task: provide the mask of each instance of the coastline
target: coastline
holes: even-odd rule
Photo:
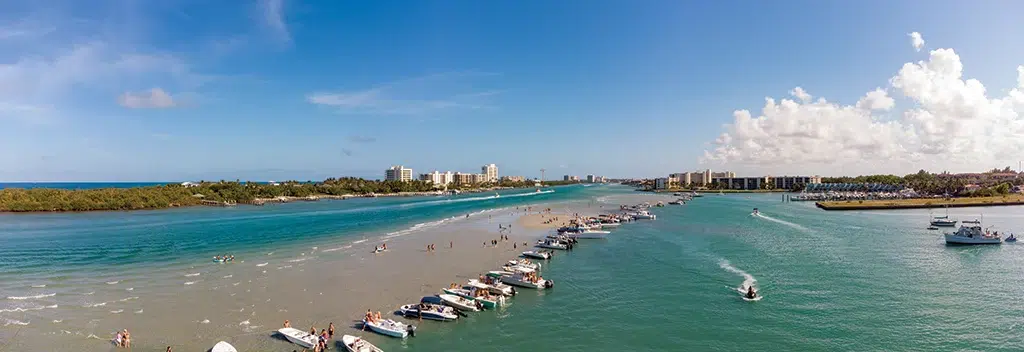
[[[827,211],[868,210],[924,209],[941,208],[979,207],[998,206],[1013,206],[1024,205],[1024,195],[1017,194],[997,197],[951,198],[945,198],[933,199],[925,198],[882,200],[817,201],[814,206]]]
[[[60,302],[61,309],[73,309],[60,315],[61,334],[45,337],[53,344],[49,350],[103,351],[108,349],[107,332],[126,327],[132,330],[136,349],[160,350],[169,345],[176,350],[204,350],[221,338],[244,350],[291,350],[291,345],[274,337],[273,332],[286,318],[298,326],[323,328],[332,321],[341,333],[361,335],[379,345],[390,346],[390,339],[360,331],[356,322],[367,308],[389,316],[399,305],[416,302],[423,296],[436,294],[451,282],[462,283],[517,257],[521,251],[533,249],[532,242],[546,232],[544,224],[532,224],[548,214],[534,209],[559,207],[562,212],[577,209],[584,215],[588,207],[584,201],[571,200],[532,206],[534,211],[527,211],[527,205],[490,209],[434,227],[398,236],[348,237],[339,242],[329,241],[301,252],[290,251],[240,258],[238,263],[222,264],[196,263],[190,268],[156,269],[159,276],[171,275],[145,284],[141,278],[121,277],[111,272],[118,279],[108,282],[95,291],[112,290],[112,296],[91,295],[84,304]],[[10,346],[15,350],[30,349],[41,337],[30,333],[12,339]],[[489,245],[490,240],[499,239],[498,224],[516,224],[507,241],[499,241],[497,246]],[[448,328],[444,325],[427,323],[420,326],[422,332]],[[382,253],[371,253],[374,247],[386,241],[390,250]],[[428,253],[427,244],[435,244],[436,250]],[[35,327],[43,318],[38,318],[30,320]],[[116,299],[126,295],[124,290],[130,291],[128,299]]]
[[[339,195],[323,194],[315,194],[304,196],[257,197],[250,201],[241,202],[227,201],[213,201],[197,199],[191,199],[189,203],[182,202],[135,208],[125,209],[110,208],[79,210],[68,210],[53,208],[49,210],[30,210],[26,211],[6,209],[0,205],[0,214],[28,214],[51,213],[85,213],[114,211],[127,212],[208,206],[215,206],[226,207],[242,205],[261,206],[270,203],[304,202],[326,200],[346,200],[354,198],[395,197],[423,197],[444,195],[439,191],[430,191],[426,192],[403,192],[356,194],[352,193]],[[470,194],[500,191],[504,190],[542,188],[558,187],[558,185],[537,187],[530,186],[514,187],[489,187],[457,190],[461,193]],[[105,189],[56,189],[36,188],[31,190],[52,190],[61,193],[86,192],[92,192]],[[24,189],[0,189],[0,201],[5,192],[11,192]],[[165,185],[138,187],[136,188],[166,187]],[[132,188],[114,188],[119,191],[127,190]]]

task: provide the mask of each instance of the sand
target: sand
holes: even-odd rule
[[[161,283],[158,287],[140,287],[115,297],[127,296],[129,300],[108,305],[125,312],[107,314],[104,306],[101,320],[82,322],[66,319],[67,326],[85,324],[87,328],[62,330],[57,325],[52,336],[46,336],[48,351],[110,351],[112,346],[108,342],[113,331],[126,327],[132,332],[134,350],[164,350],[168,345],[177,350],[206,350],[219,340],[226,340],[241,350],[290,350],[297,346],[272,336],[287,318],[294,327],[306,330],[313,326],[319,331],[333,321],[338,334],[359,333],[359,321],[367,309],[389,316],[402,304],[417,303],[421,297],[435,294],[452,283],[463,283],[501,265],[527,249],[522,244],[544,236],[545,230],[534,226],[520,226],[517,219],[526,212],[512,210],[481,215],[387,240],[388,251],[376,254],[370,252],[382,242],[374,237],[358,244],[348,237],[348,245],[328,244],[301,253],[274,253],[262,258],[247,258],[236,263],[206,267],[212,269],[198,275]],[[8,346],[14,350],[28,350],[36,346],[33,336],[19,336]],[[506,241],[500,241],[496,247],[489,242],[500,238],[498,225],[515,224]],[[424,324],[419,331],[428,332],[439,324]],[[435,244],[436,251],[426,251],[427,244]],[[132,313],[143,308],[141,315]],[[83,315],[79,320],[92,317]]]

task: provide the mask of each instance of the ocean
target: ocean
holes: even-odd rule
[[[403,341],[361,333],[384,350],[508,351],[546,349],[565,351],[728,351],[747,350],[844,351],[1023,350],[1024,342],[1018,334],[1024,314],[1019,304],[1024,288],[1016,282],[1024,273],[1024,247],[1008,243],[1001,246],[947,247],[938,231],[926,230],[929,212],[920,210],[856,212],[825,212],[808,203],[782,203],[782,194],[708,195],[682,205],[653,209],[659,219],[625,224],[604,240],[588,240],[545,264],[543,275],[557,283],[552,290],[521,292],[508,307],[495,312],[482,312],[456,323],[422,322],[417,336]],[[479,194],[453,198],[385,198],[226,208],[193,208],[140,212],[0,215],[0,310],[0,340],[34,341],[48,350],[110,350],[104,341],[117,323],[178,319],[159,309],[159,302],[195,299],[186,291],[201,288],[221,293],[221,306],[243,300],[228,323],[203,323],[198,316],[189,328],[198,345],[210,346],[219,339],[271,340],[248,350],[291,350],[293,346],[270,337],[266,330],[280,325],[279,315],[295,316],[299,310],[250,313],[283,294],[257,296],[274,287],[256,286],[226,298],[231,281],[274,282],[268,275],[302,267],[325,277],[329,300],[362,301],[373,299],[352,283],[340,282],[323,271],[344,263],[351,272],[365,271],[363,259],[344,261],[331,256],[360,241],[413,239],[434,229],[444,232],[461,221],[487,221],[519,206],[556,204],[560,208],[613,208],[618,204],[672,199],[614,186],[568,186],[543,195],[520,191],[503,192],[501,197]],[[999,232],[1024,230],[1024,217],[1016,207],[950,209],[950,216],[962,220],[979,218]],[[232,273],[200,264],[223,252],[250,259]],[[764,298],[756,302],[743,301],[736,288],[752,282]],[[350,322],[333,320],[348,334]],[[762,216],[751,216],[752,208],[759,208]]]

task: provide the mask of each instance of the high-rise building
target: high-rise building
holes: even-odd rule
[[[420,180],[432,183],[432,184],[441,186],[446,185],[452,182],[452,172],[450,171],[442,173],[436,170],[431,173],[421,174],[419,178]]]
[[[443,173],[439,173],[439,179],[441,182],[441,184],[446,185],[450,184],[455,181],[454,180],[454,173],[451,171],[447,171]]]
[[[413,180],[413,170],[400,165],[395,165],[385,171],[385,181],[409,181]]]
[[[486,181],[482,182],[494,182],[498,181],[498,167],[494,164],[484,165],[481,169],[481,174],[484,174]]]
[[[456,172],[453,176],[453,182],[457,184],[473,184],[474,182],[475,174]]]
[[[482,173],[480,174],[473,174],[472,181],[472,183],[479,184],[485,183],[492,182],[488,175],[486,174]]]
[[[564,175],[563,177],[563,181],[571,181],[571,176],[569,175]]]
[[[595,176],[591,174],[587,174],[589,175],[586,175],[586,182],[590,183],[594,183],[595,181]]]

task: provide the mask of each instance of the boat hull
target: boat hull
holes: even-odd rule
[[[342,342],[345,346],[347,351],[352,352],[382,352],[381,349],[364,340],[360,337],[348,335],[344,335],[342,338]]]
[[[537,259],[541,259],[545,260],[550,259],[550,255],[546,253],[540,253],[531,251],[527,251],[522,253],[523,256],[529,258]]]
[[[317,341],[317,337],[306,332],[293,328],[283,328],[278,330],[281,335],[285,336],[287,340],[302,347],[307,348],[313,348]]]
[[[224,341],[221,341],[216,344],[213,347],[210,351],[211,352],[238,352],[236,348],[230,344]]]
[[[438,312],[428,308],[427,310],[420,311],[418,305],[404,305],[398,310],[403,316],[411,318],[419,318],[444,322],[449,321],[456,321],[459,317],[457,314],[444,312]]]
[[[495,309],[504,303],[504,297],[500,296],[496,297],[496,299],[487,299],[479,297],[473,297],[473,296],[457,290],[443,289],[443,292],[478,302],[486,309]]]
[[[438,296],[444,304],[449,305],[458,309],[470,311],[479,311],[480,309],[475,305],[476,301],[473,299],[463,297],[459,295],[445,293]]]
[[[958,236],[947,234],[946,233],[945,238],[946,243],[950,245],[974,245],[993,244],[997,245],[1002,243],[1002,239],[997,237],[998,238],[988,238],[970,237]]]
[[[364,321],[364,325],[374,332],[387,336],[399,338],[405,338],[408,334],[405,324],[402,324],[388,319],[383,322],[371,323]]]

